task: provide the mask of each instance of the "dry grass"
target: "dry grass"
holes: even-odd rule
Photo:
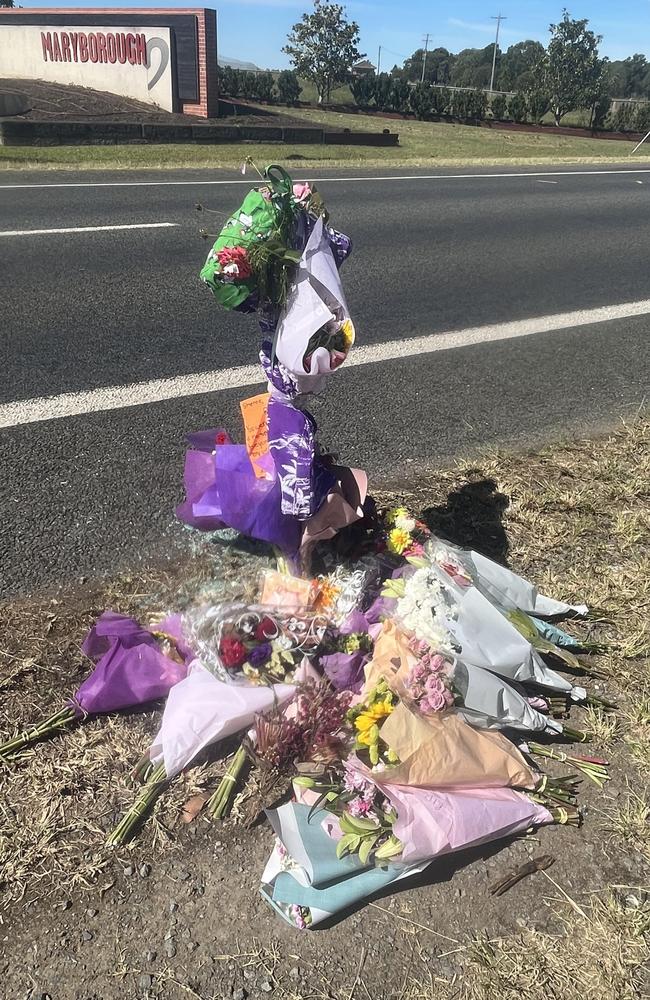
[[[623,803],[607,817],[607,829],[616,841],[626,843],[650,863],[650,804],[643,794],[628,786],[627,793]]]
[[[585,622],[570,622],[567,630],[609,645],[606,655],[582,658],[598,676],[587,684],[620,703],[616,718],[593,708],[582,716],[621,773],[631,773],[630,786],[593,813],[588,822],[610,840],[612,852],[633,857],[635,867],[650,861],[646,768],[650,752],[650,697],[647,676],[650,525],[648,509],[650,422],[641,416],[605,438],[560,444],[529,455],[490,453],[452,469],[425,472],[413,482],[375,492],[379,501],[405,501],[437,530],[460,543],[476,546],[539,582],[541,590],[577,602],[585,600],[599,609]],[[76,888],[111,885],[116,860],[103,846],[105,835],[134,796],[127,775],[156,731],[160,708],[149,711],[95,719],[26,753],[17,764],[0,769],[0,858],[5,901],[46,895],[57,882]],[[642,897],[636,909],[616,894],[578,899],[556,934],[529,931],[495,940],[440,941],[438,932],[386,910],[381,919],[393,933],[411,934],[413,959],[399,1000],[564,1000],[578,989],[583,1000],[625,1000],[644,996],[643,963],[648,960],[649,910]],[[195,548],[173,575],[153,568],[75,592],[10,602],[0,607],[1,735],[60,706],[87,670],[77,649],[85,631],[100,611],[109,606],[142,617],[174,607],[205,586],[227,595],[251,591],[261,562],[259,551],[217,550],[208,543]],[[117,852],[120,863],[183,845],[182,805],[190,796],[214,788],[222,765],[209,759],[172,783],[131,853]],[[267,969],[276,997],[299,997],[287,971],[291,957],[246,941],[241,959]],[[363,968],[354,980],[328,985],[314,967],[308,995],[348,1000],[369,996]],[[211,996],[184,983],[172,969],[155,974],[154,996]],[[449,976],[427,960],[423,941],[460,966]],[[567,900],[555,891],[551,905],[565,914]],[[118,976],[138,972],[124,967]]]
[[[111,852],[104,847],[105,838],[134,799],[131,771],[150,745],[159,725],[160,708],[93,718],[24,752],[15,763],[0,763],[0,882],[3,906],[30,893],[31,897],[47,894],[62,884],[89,889],[113,863]],[[21,599],[0,605],[0,690],[4,699],[0,713],[0,738],[4,738],[59,709],[88,672],[88,664],[78,649],[90,625],[106,607],[149,621],[171,608],[178,609],[199,591],[227,598],[248,597],[261,566],[255,553],[194,543],[194,554],[179,565],[175,575],[154,567],[112,579],[83,591],[45,599]],[[214,790],[224,769],[220,761],[206,762],[177,778],[157,804],[137,847],[144,854],[178,847],[181,809],[190,796]]]
[[[560,1000],[578,995],[584,1000],[631,1000],[648,994],[647,963],[650,959],[650,907],[628,908],[617,896],[609,895],[603,900],[595,900],[582,917],[573,910],[562,915],[563,933],[555,937],[548,934],[529,931],[515,938],[510,937],[494,943],[479,938],[470,949],[462,986],[455,995],[460,1000]],[[429,992],[431,998],[441,993]]]

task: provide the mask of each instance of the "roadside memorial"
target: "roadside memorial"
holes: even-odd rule
[[[255,600],[215,604],[200,594],[179,614],[172,609],[165,621],[143,625],[110,611],[101,616],[82,647],[96,668],[59,713],[0,746],[0,757],[10,762],[29,744],[98,714],[165,698],[158,734],[135,771],[143,787],[107,842],[119,846],[135,834],[157,796],[207,749],[232,736],[242,742],[207,808],[215,819],[227,816],[247,765],[254,767],[254,793],[248,801],[249,821],[266,814],[274,836],[261,881],[261,895],[290,924],[303,930],[346,913],[377,891],[399,885],[449,853],[514,836],[546,823],[580,824],[576,795],[583,776],[600,785],[607,780],[607,762],[561,748],[588,738],[566,722],[571,705],[595,702],[565,675],[585,673],[576,653],[589,651],[555,623],[588,613],[586,607],[549,598],[523,578],[479,553],[437,536],[402,506],[380,511],[369,496],[364,471],[342,465],[320,447],[308,397],[324,391],[353,348],[356,336],[339,273],[351,250],[351,239],[330,226],[328,210],[314,185],[294,182],[283,169],[273,164],[221,228],[200,275],[223,308],[257,315],[262,333],[260,360],[267,387],[241,402],[244,443],[235,443],[230,431],[219,427],[191,433],[184,471],[185,497],[176,515],[194,531],[215,532],[230,529],[273,547],[278,569],[261,572]],[[541,770],[544,759],[560,761],[568,770],[554,776]],[[552,862],[541,858],[534,872]]]

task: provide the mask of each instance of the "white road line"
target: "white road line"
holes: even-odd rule
[[[570,176],[578,177],[612,175],[643,174],[650,173],[650,168],[633,168],[631,169],[542,171],[534,172],[448,174],[426,175],[368,176],[334,177],[313,177],[314,181],[320,183],[392,182],[403,181],[472,179],[482,180]],[[255,178],[250,179],[180,180],[90,182],[64,182],[44,183],[0,184],[0,190],[51,188],[77,188],[175,186],[204,186],[245,185],[250,186],[255,183]]]
[[[78,233],[131,230],[177,227],[180,224],[169,222],[113,225],[44,229],[28,230],[0,231],[0,237],[8,237],[42,235]]]
[[[0,428],[154,403],[166,400],[222,391],[243,386],[255,386],[264,380],[258,365],[250,365],[125,385],[11,402],[0,406]],[[538,317],[499,324],[405,339],[354,348],[344,368],[409,358],[425,354],[517,338],[650,314],[650,299],[640,301]]]

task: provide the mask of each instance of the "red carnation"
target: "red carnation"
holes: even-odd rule
[[[265,616],[256,627],[255,632],[255,639],[260,642],[265,642],[276,637],[278,633],[278,629],[276,624],[270,617]]]
[[[218,261],[221,266],[221,273],[226,280],[235,281],[243,281],[250,277],[252,273],[250,262],[246,249],[242,247],[226,247],[219,251],[216,256]]]
[[[230,637],[225,637],[220,640],[219,654],[223,664],[228,670],[235,670],[244,663],[247,657],[247,651],[246,647],[240,640]]]

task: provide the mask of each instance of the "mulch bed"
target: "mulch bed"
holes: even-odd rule
[[[51,120],[92,121],[99,120],[113,122],[125,121],[162,122],[169,124],[205,123],[206,119],[196,116],[168,112],[155,106],[126,97],[88,88],[38,81],[18,79],[0,79],[0,92],[12,92],[28,95],[32,102],[31,111],[14,117],[19,120]],[[304,125],[303,121],[284,114],[277,114],[271,110],[256,109],[254,114],[220,115],[220,119],[230,124],[263,125]]]

